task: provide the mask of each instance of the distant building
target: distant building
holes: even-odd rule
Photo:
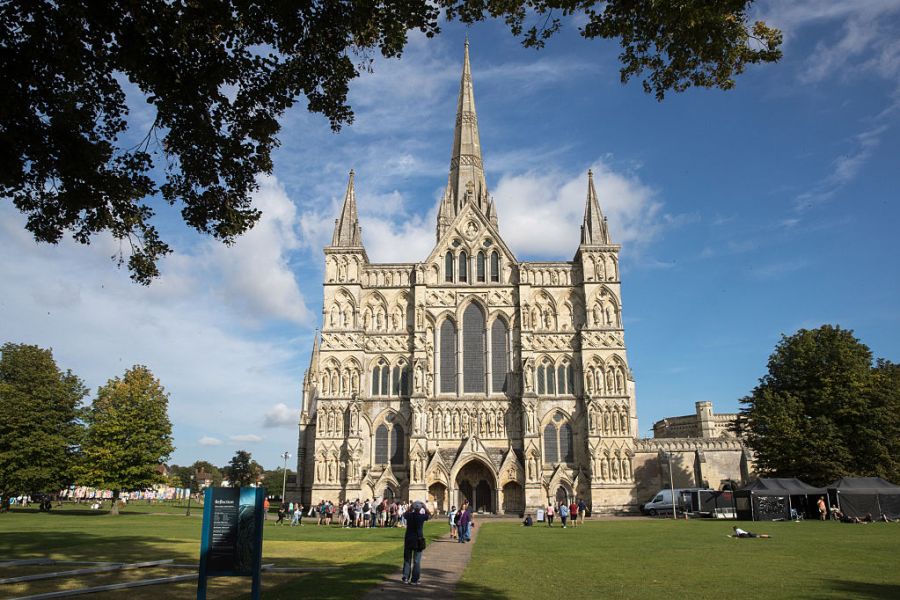
[[[316,337],[304,383],[298,447],[298,483],[292,491],[305,504],[323,499],[422,498],[435,502],[441,511],[468,498],[479,512],[521,513],[557,500],[585,499],[597,511],[632,510],[661,484],[671,459],[677,484],[696,479],[717,487],[720,479],[740,479],[741,445],[735,438],[639,439],[634,378],[627,359],[622,314],[619,245],[612,243],[592,177],[588,172],[583,224],[572,233],[574,260],[563,262],[524,262],[517,259],[500,235],[498,212],[485,179],[467,43],[461,80],[447,188],[437,210],[436,246],[420,263],[373,264],[368,260],[359,223],[352,170],[331,243],[326,249],[322,333]]]
[[[734,428],[738,417],[737,413],[719,414],[713,413],[712,401],[701,401],[695,403],[696,409],[695,414],[665,418],[653,424],[653,438],[708,438],[735,437]]]

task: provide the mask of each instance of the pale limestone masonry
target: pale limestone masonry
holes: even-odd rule
[[[665,449],[673,442],[678,480],[739,478],[742,452],[738,440],[648,440],[638,439],[634,377],[628,365],[622,320],[623,308],[618,258],[620,246],[611,242],[590,171],[588,175],[584,219],[572,262],[520,262],[500,236],[497,211],[485,180],[467,42],[461,81],[447,189],[439,205],[434,250],[420,263],[372,264],[367,257],[358,218],[352,170],[331,245],[325,248],[323,321],[304,380],[298,451],[298,483],[293,493],[305,503],[327,499],[422,498],[437,503],[442,511],[468,497],[479,511],[517,513],[533,510],[555,499],[583,497],[597,511],[632,510],[668,477]]]

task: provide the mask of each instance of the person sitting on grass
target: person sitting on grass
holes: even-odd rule
[[[523,526],[529,527],[533,526],[533,520],[531,516],[530,515],[526,515],[526,517],[523,521]]]
[[[758,534],[746,531],[736,526],[733,527],[734,535],[730,537],[741,538],[770,538],[771,536],[767,534]]]

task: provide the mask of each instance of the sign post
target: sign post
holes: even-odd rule
[[[260,599],[260,577],[262,553],[263,523],[263,505],[266,494],[265,488],[207,488],[205,494],[201,549],[197,595],[198,600],[206,600],[207,578],[215,576],[252,576],[252,600]]]

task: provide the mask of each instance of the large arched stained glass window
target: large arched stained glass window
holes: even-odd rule
[[[445,282],[453,282],[454,278],[454,258],[452,253],[448,251],[445,256]]]
[[[559,462],[558,433],[557,427],[552,423],[548,423],[544,430],[544,461],[549,464],[554,464]]]
[[[387,464],[388,458],[389,433],[387,426],[382,424],[376,429],[375,442],[375,464]]]
[[[440,393],[455,393],[457,390],[456,355],[456,327],[452,320],[448,319],[442,323],[440,330]]]
[[[466,309],[463,315],[463,376],[464,393],[483,393],[485,389],[485,341],[484,337],[485,317],[483,312],[479,305],[472,303]]]
[[[507,391],[508,355],[507,357],[507,328],[504,320],[497,318],[491,326],[491,342],[492,392],[497,393]]]
[[[404,440],[402,427],[395,423],[392,428],[390,438],[390,447],[391,464],[395,466],[404,464]]]

